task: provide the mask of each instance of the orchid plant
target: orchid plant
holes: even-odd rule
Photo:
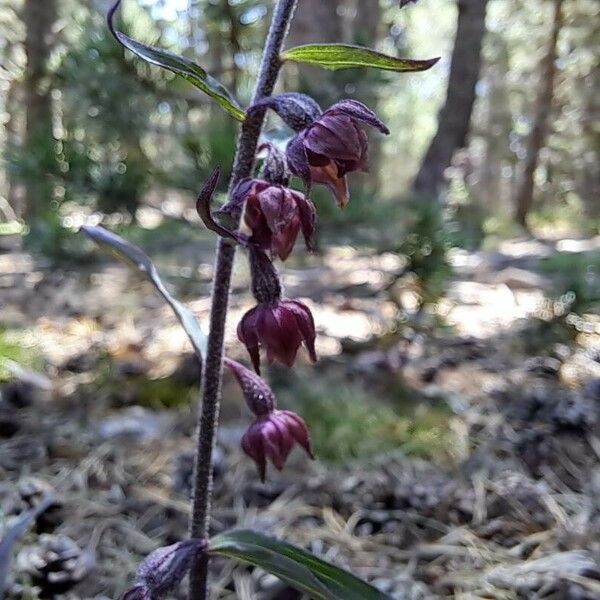
[[[204,92],[242,124],[226,204],[216,212],[210,206],[219,176],[218,165],[198,196],[197,210],[204,224],[218,236],[208,337],[193,313],[168,292],[151,260],[137,247],[101,226],[83,226],[82,232],[146,276],[176,314],[202,364],[202,396],[199,412],[190,538],[154,551],[140,564],[134,585],[121,596],[125,600],[156,600],[172,592],[189,573],[189,600],[205,600],[208,596],[208,567],[210,556],[223,555],[263,568],[312,598],[323,600],[383,599],[388,596],[354,576],[291,545],[250,530],[232,531],[209,538],[212,479],[212,455],[217,432],[223,365],[233,372],[254,419],[241,439],[242,450],[256,463],[261,480],[265,479],[268,462],[281,471],[293,447],[297,444],[314,460],[308,428],[303,419],[292,411],[278,409],[273,391],[261,376],[261,356],[292,368],[301,345],[305,347],[311,362],[317,361],[315,323],[309,307],[297,299],[285,298],[274,262],[287,260],[300,233],[311,250],[317,212],[310,198],[312,185],[326,185],[341,209],[350,202],[346,173],[368,170],[366,125],[388,135],[389,130],[373,111],[356,100],[344,99],[323,111],[314,99],[297,92],[271,96],[281,68],[288,61],[317,65],[331,69],[366,67],[400,72],[428,70],[437,60],[404,60],[361,47],[341,44],[312,44],[282,51],[298,0],[276,0],[252,102],[244,111],[223,85],[186,57],[133,40],[115,27],[115,16],[122,0],[117,0],[108,13],[108,25],[116,40],[141,59],[174,72]],[[238,246],[249,256],[252,292],[257,304],[241,318],[236,334],[247,349],[253,370],[224,355],[224,333],[233,261]],[[273,110],[294,133],[284,152],[267,142],[259,143],[266,110]],[[260,174],[255,174],[255,156],[263,150],[267,152]],[[292,175],[303,182],[303,192],[288,188]]]

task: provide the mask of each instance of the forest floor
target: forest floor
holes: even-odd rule
[[[294,374],[273,367],[268,373],[282,405],[299,411],[310,424],[319,461],[309,462],[298,452],[283,472],[270,471],[266,485],[259,482],[251,463],[239,450],[239,438],[249,419],[233,382],[226,378],[215,478],[214,532],[241,526],[271,532],[344,566],[400,600],[443,598],[600,598],[600,324],[597,301],[582,304],[583,291],[600,268],[600,239],[508,240],[493,252],[452,251],[454,274],[446,294],[435,310],[415,315],[398,310],[399,303],[409,307],[415,292],[408,283],[388,284],[403,265],[395,254],[335,245],[319,256],[301,256],[283,269],[287,295],[305,300],[315,312],[320,360],[316,367],[301,363]],[[198,370],[184,334],[154,291],[127,268],[97,255],[83,266],[54,267],[15,248],[0,254],[0,391],[0,503],[6,524],[40,497],[38,491],[49,485],[59,501],[16,546],[8,598],[115,598],[130,585],[142,555],[186,536]],[[208,313],[213,240],[203,236],[175,249],[168,235],[152,253],[162,274],[204,322]],[[301,596],[261,571],[214,560],[213,598],[292,600]],[[231,356],[247,361],[234,332],[238,317],[251,306],[245,264],[239,258],[226,337]],[[73,559],[79,549],[96,563],[81,583],[68,590],[89,570]],[[578,298],[565,294],[577,273]]]

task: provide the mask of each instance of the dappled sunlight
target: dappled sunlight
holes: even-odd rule
[[[600,510],[600,227],[597,112],[600,90],[598,0],[42,0],[0,1],[0,597],[9,600],[299,600],[418,600],[461,598],[593,600],[600,597]]]

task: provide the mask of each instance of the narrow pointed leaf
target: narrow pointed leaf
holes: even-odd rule
[[[301,549],[289,544],[250,530],[237,530],[218,535],[209,541],[208,552],[233,558],[257,566],[274,575],[315,600],[391,600],[390,597],[346,571],[328,563]]]
[[[414,72],[427,70],[439,61],[439,57],[425,60],[418,60],[398,58],[380,53],[368,48],[344,44],[310,44],[293,48],[286,51],[281,55],[282,60],[315,65],[328,69],[333,70],[362,67],[366,67],[398,72]]]
[[[149,257],[138,247],[110,231],[98,226],[82,226],[80,230],[95,242],[103,249],[143,274],[154,286],[175,313],[191,342],[196,353],[200,359],[205,355],[207,339],[195,315],[184,305],[170,294],[159,276],[155,266]]]
[[[245,113],[238,105],[229,92],[220,82],[211,76],[201,67],[186,57],[178,55],[167,50],[148,45],[133,39],[114,27],[114,16],[122,0],[118,0],[108,12],[108,25],[115,38],[126,48],[140,58],[151,64],[164,68],[179,75],[198,88],[212,98],[233,117],[240,121],[245,120]]]

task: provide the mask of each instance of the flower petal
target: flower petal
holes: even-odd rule
[[[338,167],[332,160],[326,167],[310,167],[312,179],[315,183],[325,184],[331,191],[339,207],[344,208],[349,203],[349,194],[347,182],[345,176],[338,176]]]
[[[361,145],[357,129],[352,119],[343,115],[333,115],[325,115],[313,124],[303,135],[305,147],[312,152],[323,155],[331,159],[356,160],[360,159]]]
[[[301,228],[307,249],[314,250],[313,241],[313,237],[316,226],[316,209],[312,201],[301,193],[293,192],[298,209],[301,224]]]
[[[311,173],[306,150],[301,135],[297,135],[289,142],[286,148],[286,155],[289,167],[292,172],[303,180],[308,194],[311,186]]]
[[[246,347],[256,372],[260,374],[259,338],[257,331],[257,320],[258,316],[257,311],[258,307],[254,307],[245,314],[240,321],[237,328],[237,334],[238,338]]]
[[[381,121],[373,111],[363,104],[355,100],[350,99],[346,99],[332,105],[324,114],[333,113],[342,113],[352,118],[363,122],[377,129],[382,133],[389,134],[390,132],[386,125]]]
[[[308,351],[311,361],[316,363],[317,357],[315,347],[315,343],[316,335],[314,319],[310,310],[306,305],[299,301],[295,300],[284,300],[286,307],[294,316],[298,327]]]

